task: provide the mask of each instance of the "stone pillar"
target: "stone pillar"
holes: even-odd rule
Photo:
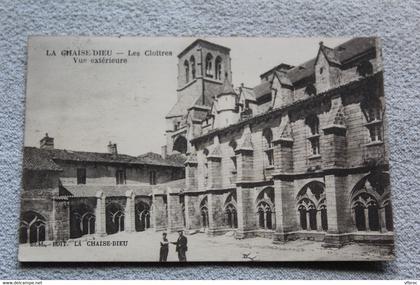
[[[184,195],[184,199],[185,217],[185,228],[187,231],[191,229],[192,228],[191,223],[190,210],[189,212],[190,196],[187,194]]]
[[[310,217],[310,211],[308,211],[306,212],[307,224],[307,230],[309,231],[311,230]]]
[[[386,225],[386,219],[385,212],[385,208],[380,208],[378,209],[379,213],[378,212],[379,216],[379,220],[381,232],[384,233],[388,231]]]
[[[281,180],[275,177],[274,184],[275,212],[276,230],[273,236],[273,242],[275,243],[295,239],[295,235],[291,232],[297,231],[299,223],[298,222],[300,218],[300,213],[296,211],[296,205],[294,197],[294,185],[293,181],[287,180]]]
[[[325,187],[327,210],[328,231],[325,237],[323,247],[340,247],[349,241],[348,231],[352,224],[351,210],[348,201],[349,201],[348,192],[346,188],[345,177],[333,175],[325,175]]]
[[[252,235],[252,230],[256,230],[256,217],[255,213],[256,211],[254,206],[252,192],[255,188],[247,188],[237,185],[237,210],[238,228],[235,236],[238,240]],[[257,219],[258,222],[258,216]]]
[[[207,194],[208,204],[208,219],[209,217],[208,225],[209,231],[215,230],[216,226],[214,218],[214,208],[213,195],[215,194],[209,193]]]
[[[68,198],[54,197],[52,201],[53,205],[51,221],[47,223],[45,230],[45,240],[68,240],[70,237],[70,207],[69,203]]]
[[[126,201],[124,223],[124,231],[129,232],[135,232],[135,197],[133,191],[127,191],[126,194]]]
[[[102,191],[98,191],[96,194],[96,198],[97,202],[95,212],[95,234],[99,236],[103,236],[106,235],[106,221],[105,200],[106,198]]]
[[[322,227],[322,223],[321,210],[317,210],[316,214],[317,228],[318,231],[322,231],[323,230]]]
[[[366,231],[368,232],[370,231],[369,216],[369,212],[368,208],[364,208],[364,212],[365,222]]]

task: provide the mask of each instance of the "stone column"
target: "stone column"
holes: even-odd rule
[[[370,231],[369,216],[369,212],[368,208],[364,208],[365,223],[366,231],[370,232],[368,231]]]
[[[322,214],[321,210],[317,210],[316,215],[317,225],[317,229],[318,231],[322,231],[323,230],[322,227],[322,221],[321,212]]]
[[[273,236],[273,243],[284,242],[288,240],[294,239],[294,234],[292,233],[298,229],[298,222],[300,218],[300,212],[296,212],[296,205],[293,192],[294,186],[293,181],[285,180],[281,180],[276,177],[274,181],[275,215],[275,228],[276,230]]]
[[[207,194],[208,204],[208,222],[209,234],[212,234],[212,231],[216,228],[216,224],[214,220],[214,208],[213,195],[215,194],[209,193]]]
[[[246,237],[250,235],[250,231],[254,230],[256,227],[255,217],[256,218],[254,207],[253,199],[251,193],[254,188],[245,188],[239,185],[237,187],[237,210],[238,228],[235,237],[241,239]],[[258,222],[258,216],[257,219]]]
[[[306,212],[307,224],[307,229],[308,231],[311,230],[310,217],[310,211],[308,211]]]
[[[386,225],[386,219],[385,212],[385,208],[378,208],[379,214],[378,212],[379,216],[379,220],[381,232],[384,233],[388,231]]]
[[[349,241],[349,235],[346,234],[351,225],[351,211],[348,202],[349,199],[344,179],[346,178],[334,175],[325,175],[325,188],[327,209],[328,231],[324,239],[323,247],[340,247]]]
[[[102,236],[106,235],[106,221],[105,200],[106,198],[102,191],[98,191],[96,194],[96,198],[97,202],[95,212],[95,235]]]
[[[135,197],[133,191],[127,191],[126,194],[126,204],[125,208],[124,229],[127,232],[135,232]]]

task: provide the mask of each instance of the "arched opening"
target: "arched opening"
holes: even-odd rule
[[[222,79],[222,59],[219,55],[217,58],[216,56],[215,65],[215,79],[220,80]]]
[[[124,230],[124,210],[122,206],[120,204],[116,203],[111,203],[106,206],[106,230],[107,234],[114,234]]]
[[[275,221],[274,198],[274,190],[272,187],[268,187],[261,191],[257,198],[257,216],[258,224],[259,228],[267,230],[271,230],[275,229]]]
[[[192,79],[194,80],[196,77],[196,67],[195,60],[194,56],[191,56],[190,59],[191,71]]]
[[[232,204],[230,204],[225,207],[225,220],[226,226],[228,226],[230,228],[237,228],[238,224],[237,223],[237,216],[236,207]]]
[[[377,231],[384,232],[393,230],[392,215],[392,211],[389,199],[389,177],[388,173],[378,171],[374,171],[360,180],[352,190],[351,203],[352,214],[355,227],[358,231]]]
[[[183,136],[178,136],[175,141],[173,147],[173,151],[176,151],[180,153],[185,154],[187,151],[187,139]]]
[[[311,115],[306,118],[305,122],[308,127],[309,131],[309,133],[307,137],[310,145],[310,149],[311,153],[313,156],[321,154],[320,153],[319,132],[319,120],[317,116],[315,115]]]
[[[185,60],[184,62],[185,78],[187,84],[189,81],[189,64],[187,60]]]
[[[206,56],[205,63],[205,68],[206,76],[211,77],[213,77],[213,57],[209,52]]]
[[[207,196],[201,201],[200,206],[201,220],[201,224],[202,228],[208,228],[209,226],[209,222],[208,205],[208,201]]]
[[[378,98],[370,97],[364,100],[361,104],[362,111],[365,116],[366,120],[366,124],[365,125],[369,132],[370,142],[377,142],[382,141],[383,136],[382,133],[382,109],[381,104]]]
[[[150,208],[148,204],[142,201],[139,202],[135,204],[135,214],[136,212],[135,221],[135,225],[136,231],[143,231],[151,227],[150,218]]]
[[[95,233],[95,217],[93,208],[84,203],[80,203],[75,206],[70,213],[70,238],[77,238],[87,234],[91,234]]]
[[[46,240],[46,219],[40,214],[34,211],[29,211],[22,213],[21,217],[20,226],[20,243],[40,243]]]
[[[273,166],[274,164],[274,154],[272,142],[273,138],[273,134],[271,129],[269,128],[265,128],[262,134],[264,139],[263,141],[263,145],[265,156],[265,166]]]
[[[327,231],[328,229],[328,219],[327,212],[325,191],[325,187],[323,183],[318,181],[312,181],[304,186],[299,192],[297,196],[297,210],[299,218],[300,223],[300,227],[302,230]]]

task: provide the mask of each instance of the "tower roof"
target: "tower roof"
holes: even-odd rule
[[[236,95],[236,93],[233,88],[232,84],[229,82],[227,78],[225,78],[222,88],[221,94],[220,92],[218,95],[218,96],[222,95],[226,95],[231,94]]]

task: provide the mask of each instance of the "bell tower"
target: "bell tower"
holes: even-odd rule
[[[188,140],[188,145],[186,149],[187,153],[190,152],[189,139],[193,138],[198,132],[199,124],[196,118],[201,118],[206,116],[210,109],[216,96],[222,92],[224,81],[232,82],[231,62],[230,55],[230,49],[226,47],[200,39],[197,39],[178,54],[177,100],[177,102],[166,116],[166,132],[167,144],[166,148],[168,155],[178,150],[173,148],[178,146],[175,143],[180,135],[184,137]]]

